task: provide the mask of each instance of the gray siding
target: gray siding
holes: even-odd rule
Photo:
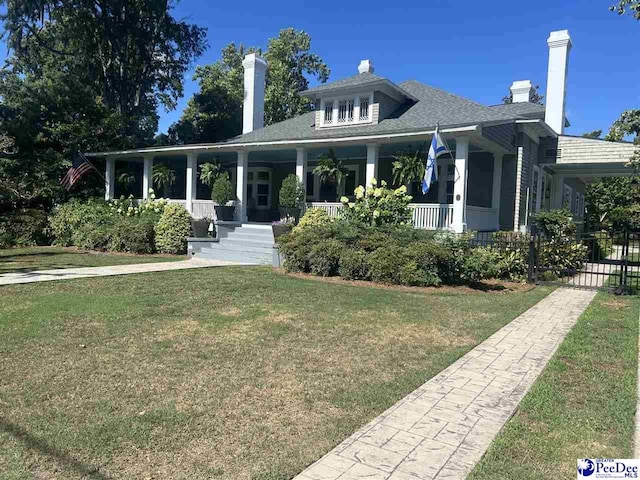
[[[400,103],[393,99],[387,95],[381,92],[374,92],[374,104],[379,104],[379,120],[387,118],[395,111],[400,107]]]
[[[538,145],[529,137],[523,133],[518,134],[518,145],[523,147],[523,158],[520,182],[519,223],[518,227],[530,222],[526,219],[527,211],[531,211],[527,207],[527,190],[531,188],[533,173],[533,166],[538,164]],[[529,198],[532,196],[529,191]]]
[[[516,138],[516,127],[514,123],[507,123],[509,124],[496,125],[483,128],[482,133],[483,137],[499,145],[505,149],[510,151],[514,151]]]

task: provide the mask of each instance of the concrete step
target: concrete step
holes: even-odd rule
[[[209,249],[205,252],[199,252],[195,254],[195,258],[199,258],[235,262],[246,264],[257,264],[270,265],[272,262],[272,258],[271,254],[260,254],[248,252],[241,252],[232,250],[220,249]]]
[[[226,250],[238,252],[243,252],[259,254],[270,254],[273,250],[273,246],[252,246],[234,243],[219,242],[219,244],[209,247],[205,247],[200,250],[205,253],[209,253],[212,251],[222,250]]]
[[[241,238],[261,240],[269,241],[273,241],[273,236],[272,232],[264,232],[253,230],[247,231],[240,229],[236,229],[235,231],[229,232],[226,238]]]
[[[232,244],[236,245],[240,245],[248,247],[255,247],[272,248],[274,244],[273,240],[262,240],[248,239],[241,237],[234,237],[232,238],[228,237],[220,239],[220,245],[228,245]]]

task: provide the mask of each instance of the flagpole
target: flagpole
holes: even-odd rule
[[[100,175],[102,179],[106,181],[105,177],[92,163],[82,152],[78,151],[78,154]]]

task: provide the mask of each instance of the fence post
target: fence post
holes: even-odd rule
[[[623,294],[627,294],[629,289],[627,284],[628,282],[628,266],[629,244],[630,237],[629,226],[625,227],[623,242],[622,255],[622,271],[621,286],[621,290]]]
[[[529,243],[528,266],[528,283],[534,283],[535,279],[535,270],[536,253],[535,242],[537,230],[535,224],[531,226],[529,238]]]

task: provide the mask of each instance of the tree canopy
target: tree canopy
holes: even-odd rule
[[[174,2],[164,0],[0,0],[5,9],[0,19],[3,23],[3,37],[9,49],[6,68],[0,73],[0,134],[13,140],[13,151],[0,153],[0,197],[18,202],[58,198],[62,192],[58,183],[76,150],[90,151],[151,145],[158,123],[157,107],[174,108],[178,97],[183,93],[183,75],[205,48],[205,30],[174,18],[171,14]]]
[[[628,13],[633,16],[636,20],[640,20],[640,0],[620,0],[617,4],[610,7],[610,10],[615,12],[621,15]]]
[[[327,81],[330,71],[320,56],[311,51],[311,38],[306,32],[288,28],[280,31],[278,36],[269,40],[267,48],[264,52],[259,47],[247,47],[231,43],[222,50],[222,58],[215,63],[197,68],[194,78],[199,82],[199,91],[190,99],[181,119],[169,128],[169,142],[174,143],[214,142],[240,134],[242,129],[243,77],[242,59],[249,53],[257,53],[265,57],[269,65],[266,77],[265,104],[265,125],[282,121],[311,110],[313,106],[310,100],[300,97],[299,92],[308,89],[309,83],[308,76],[315,77],[321,84]]]

